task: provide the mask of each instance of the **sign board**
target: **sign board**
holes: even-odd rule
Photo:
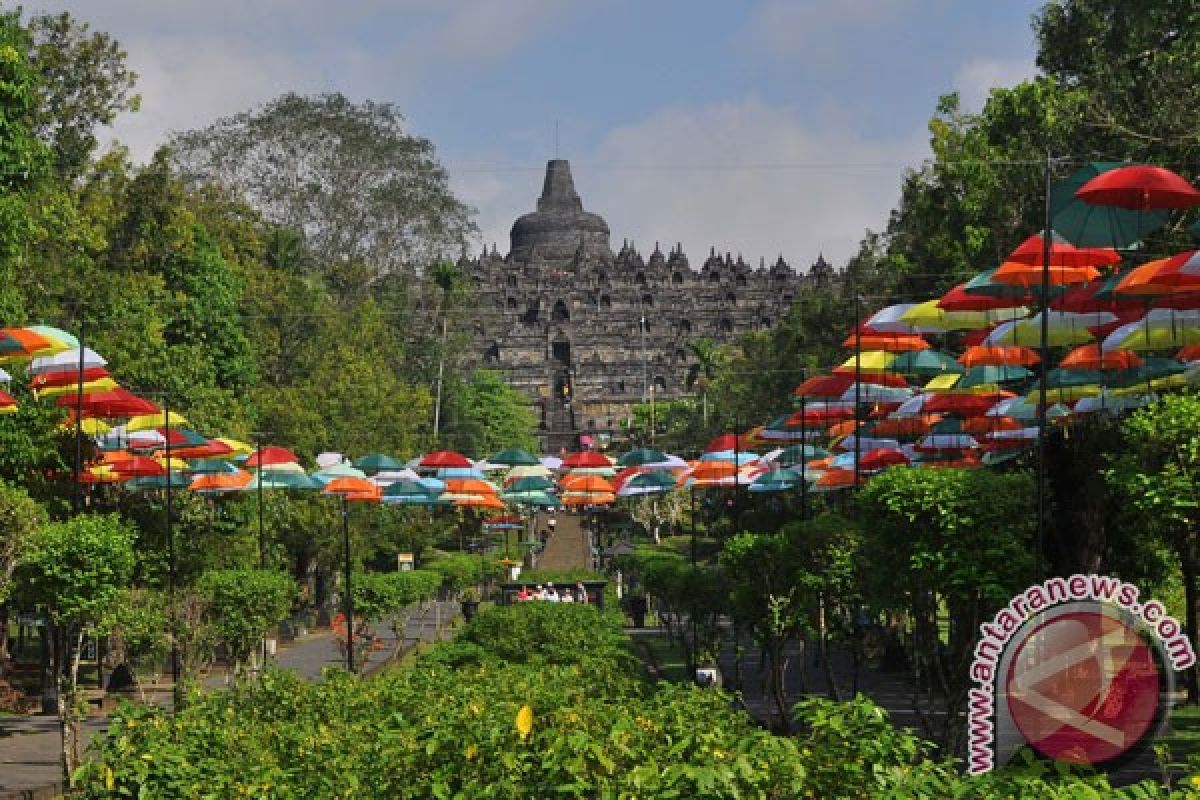
[[[401,571],[408,571],[414,569],[414,555],[411,553],[399,553],[397,557],[398,563],[398,569]]]

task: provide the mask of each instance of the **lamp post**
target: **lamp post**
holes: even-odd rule
[[[1040,310],[1039,369],[1038,382],[1039,401],[1037,417],[1038,436],[1037,443],[1037,565],[1039,579],[1045,577],[1044,550],[1045,534],[1046,454],[1048,342],[1049,280],[1049,262],[1051,255],[1051,175],[1052,163],[1050,154],[1047,150],[1044,171],[1044,218]]]
[[[689,487],[691,508],[690,523],[691,530],[690,553],[691,568],[694,576],[697,566],[696,514],[695,497],[695,485]],[[691,674],[694,680],[697,666],[696,656],[697,640],[697,633],[695,599],[693,594],[691,603],[690,624],[692,637],[692,645],[689,649],[689,664]]]
[[[175,593],[176,583],[176,554],[173,530],[173,491],[171,465],[172,461],[170,403],[170,395],[163,395],[163,407],[165,438],[166,482],[165,493],[165,528],[168,550],[168,599],[173,624],[177,622],[176,617]],[[178,693],[180,677],[180,664],[177,637],[173,632],[171,639],[171,665],[173,685]]]
[[[854,406],[854,485],[857,490],[860,478],[861,428],[860,417],[861,395],[861,295],[855,290],[854,302],[855,316],[855,363]]]

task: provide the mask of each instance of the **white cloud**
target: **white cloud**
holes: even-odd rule
[[[754,98],[699,108],[667,108],[633,125],[611,130],[595,151],[571,162],[576,184],[586,208],[607,218],[617,247],[628,236],[647,257],[657,239],[665,250],[680,241],[694,266],[700,266],[712,246],[756,262],[761,255],[771,261],[780,253],[796,268],[806,269],[820,253],[837,266],[855,252],[866,228],[881,229],[897,200],[903,168],[918,162],[927,153],[924,132],[889,141],[870,141],[844,127],[811,128],[793,111]],[[478,206],[484,242],[498,241],[502,253],[507,250],[508,230],[515,216],[532,210],[541,187],[540,171],[488,176],[482,181],[465,174],[457,180],[460,190]]]
[[[984,58],[971,60],[959,68],[954,79],[954,86],[960,95],[961,107],[967,111],[977,112],[981,110],[992,88],[1001,87],[1010,87],[1034,77],[1037,73],[1036,66],[1031,58],[1007,60],[988,59]]]

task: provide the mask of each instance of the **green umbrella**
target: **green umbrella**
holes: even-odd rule
[[[337,478],[347,477],[362,478],[368,477],[365,472],[353,466],[346,464],[338,464],[315,471],[311,476],[322,488]]]
[[[1079,370],[1055,368],[1047,371],[1046,384],[1048,389],[1068,388],[1103,384],[1108,377],[1103,371],[1095,370]]]
[[[153,476],[144,476],[136,477],[124,482],[124,488],[133,491],[166,489],[168,479],[167,475],[157,475]],[[186,489],[190,484],[190,479],[176,471],[171,471],[170,476],[171,488]]]
[[[442,492],[418,481],[402,480],[393,483],[383,490],[381,501],[385,504],[408,505],[423,505],[427,506],[440,505],[450,505],[453,501],[440,499]]]
[[[1132,210],[1114,206],[1090,204],[1075,197],[1075,192],[1095,176],[1126,164],[1118,162],[1094,162],[1084,166],[1063,180],[1056,183],[1051,190],[1050,199],[1053,229],[1076,246],[1127,248],[1139,241],[1146,235],[1162,227],[1167,221],[1168,211],[1161,209]]]
[[[547,507],[551,507],[559,505],[561,501],[554,497],[543,491],[526,491],[524,492],[509,492],[501,493],[500,498],[509,504]]]
[[[656,494],[661,494],[676,487],[676,479],[671,473],[662,471],[654,470],[633,475],[621,485],[617,492],[618,496],[626,497]]]
[[[963,433],[962,422],[959,418],[947,417],[932,425],[930,429],[930,434],[959,434]]]
[[[639,466],[651,463],[660,463],[666,461],[667,456],[660,451],[648,448],[637,448],[621,455],[617,460],[617,464],[624,467],[633,466]]]
[[[528,476],[517,479],[505,490],[510,493],[543,491],[555,487],[554,482],[545,477],[537,476]]]
[[[255,473],[253,478],[242,490],[247,491],[257,491],[260,487],[264,490],[309,490],[321,488],[322,485],[304,472],[285,471],[267,469]]]
[[[534,466],[540,464],[538,457],[520,448],[512,448],[501,451],[487,459],[488,463],[492,464],[508,466]]]
[[[907,375],[930,377],[950,373],[961,373],[965,370],[951,355],[933,350],[922,350],[902,353],[895,358],[888,366],[889,371]]]
[[[767,471],[759,476],[749,485],[749,491],[757,493],[783,491],[791,490],[797,487],[802,480],[800,474],[789,469]]]
[[[208,459],[193,459],[188,462],[189,466],[187,471],[194,475],[205,474],[214,474],[235,473],[239,471],[239,468],[227,460],[216,458]]]
[[[787,467],[830,456],[829,450],[811,445],[793,445],[786,448],[774,459],[775,463]]]
[[[405,465],[401,462],[384,454],[372,454],[359,458],[353,462],[353,466],[368,475],[374,475],[382,471],[403,469]]]
[[[1033,373],[1024,367],[1013,365],[979,365],[971,368],[965,372],[954,387],[964,389],[987,384],[994,384],[1025,380],[1032,377]]]

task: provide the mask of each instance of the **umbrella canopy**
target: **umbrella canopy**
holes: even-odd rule
[[[955,388],[961,389],[972,388],[978,386],[1026,380],[1034,375],[1031,371],[1021,366],[1008,366],[982,365],[970,368],[960,379]]]
[[[1057,182],[1051,190],[1050,201],[1053,228],[1075,245],[1082,247],[1107,247],[1126,248],[1138,242],[1147,234],[1156,230],[1166,223],[1168,214],[1160,209],[1126,209],[1117,205],[1092,203],[1077,197],[1076,193],[1098,176],[1124,166],[1118,162],[1093,162],[1077,170],[1065,179]]]
[[[562,466],[567,468],[586,467],[609,467],[613,466],[613,460],[602,453],[592,450],[585,450],[585,451],[570,453],[562,462]]]
[[[673,476],[669,473],[661,471],[647,471],[635,474],[623,483],[617,491],[617,495],[622,497],[652,494],[659,494],[669,491],[675,487],[676,482]]]
[[[1187,208],[1200,205],[1200,192],[1178,174],[1164,168],[1146,165],[1129,165],[1104,172],[1089,180],[1074,195],[1085,202],[1095,205],[1117,206],[1125,209],[1140,210],[1170,208]]]
[[[239,469],[232,472],[202,474],[194,477],[189,487],[190,491],[206,493],[223,493],[243,490],[251,481],[254,477],[248,472]]]
[[[349,477],[338,477],[326,484],[322,490],[322,494],[333,495],[373,495],[381,492],[378,487],[365,478]]]
[[[1010,296],[995,296],[983,293],[971,293],[967,291],[967,284],[959,284],[944,295],[938,301],[937,306],[946,311],[988,311],[1009,308],[1020,304],[1025,294],[1013,292]],[[994,274],[994,270],[988,274]]]
[[[1142,366],[1143,362],[1141,358],[1131,351],[1120,350],[1102,351],[1100,344],[1092,343],[1074,349],[1063,358],[1059,365],[1061,369],[1084,370],[1121,370],[1134,368]]]
[[[923,351],[903,353],[895,358],[888,367],[894,372],[909,375],[925,377],[939,375],[945,373],[955,373],[963,371],[963,367],[958,364],[953,357],[945,353],[933,350],[923,350]]]
[[[438,500],[443,490],[431,487],[420,481],[397,481],[383,490],[381,501],[386,504],[409,505],[438,505],[445,504]]]
[[[0,361],[7,362],[29,358],[40,353],[51,354],[54,348],[53,342],[49,339],[28,328],[15,327],[0,329]],[[73,346],[78,348],[78,343]]]
[[[504,502],[514,505],[519,505],[545,507],[553,507],[559,505],[559,500],[544,491],[523,491],[521,492],[505,492],[501,496]]]
[[[254,473],[252,480],[243,488],[248,491],[265,490],[308,490],[322,488],[322,484],[303,472],[296,472],[288,470],[274,470],[265,468],[260,471]]]
[[[501,451],[487,459],[489,463],[511,467],[522,466],[530,466],[539,465],[539,461],[538,457],[520,448],[512,448]]]
[[[55,353],[54,355],[34,358],[29,367],[29,374],[34,375],[72,369],[79,370],[81,360],[78,348]],[[93,350],[85,347],[83,351],[82,365],[84,369],[106,366],[108,362],[101,356]]]
[[[435,451],[422,457],[418,465],[427,468],[456,467],[472,467],[473,465],[471,461],[461,454],[453,451]]]
[[[311,476],[316,483],[323,487],[335,480],[344,477],[351,477],[363,479],[367,478],[367,474],[361,470],[348,464],[343,463],[339,463],[316,471]]]
[[[912,306],[904,315],[904,320],[912,324],[943,330],[969,330],[989,327],[1001,321],[1023,313],[1021,308],[974,311],[946,311],[938,306],[938,300],[934,299]]]
[[[1045,277],[1051,285],[1062,286],[1086,283],[1100,277],[1100,271],[1092,265],[1077,266],[1069,266],[1053,265],[1044,270],[1040,264],[1028,264],[1010,261],[1003,264],[992,273],[992,281],[1026,287],[1041,287]]]
[[[525,527],[525,522],[519,517],[508,515],[487,518],[482,521],[482,527],[486,530],[523,530]]]
[[[285,448],[276,446],[268,446],[252,452],[244,463],[246,467],[264,467],[299,462],[299,458],[293,453]]]
[[[81,377],[85,384],[112,377],[108,370],[103,367],[91,367],[84,370],[81,376],[78,369],[74,369],[43,373],[32,376],[29,383],[30,388],[36,391],[59,387],[73,387],[77,386]],[[6,383],[11,381],[11,376],[3,379]]]
[[[545,477],[551,474],[550,468],[540,465],[519,466],[512,468],[506,475],[506,479],[536,476],[541,477]]]
[[[662,462],[667,458],[666,454],[654,449],[646,448],[637,448],[621,455],[617,460],[617,464],[621,466],[639,466],[650,463],[657,463]]]
[[[582,476],[568,476],[561,481],[561,485],[564,490],[570,492],[582,492],[613,493],[615,489],[610,482],[597,475],[584,475]]]
[[[354,466],[368,475],[373,475],[386,470],[403,470],[405,465],[401,462],[389,456],[382,454],[372,454],[356,459],[353,463]]]
[[[838,372],[851,373],[855,371],[870,373],[881,373],[890,371],[888,366],[897,358],[895,354],[880,350],[863,352],[846,360],[837,368]]]
[[[1043,231],[1027,238],[1008,255],[1006,262],[1041,268],[1047,262],[1052,271],[1055,267],[1072,268],[1084,268],[1118,264],[1121,256],[1111,247],[1084,248],[1076,247],[1056,232],[1051,231],[1048,263],[1046,257],[1046,244]],[[1000,279],[999,270],[993,279]]]
[[[519,477],[514,480],[505,487],[505,491],[510,492],[543,491],[555,487],[554,482],[543,476],[526,476],[524,477]]]
[[[1040,360],[1038,355],[1032,350],[1024,346],[982,345],[968,347],[958,359],[959,363],[966,367],[987,366],[1019,366],[1028,367],[1037,364]]]
[[[895,353],[899,353],[926,350],[930,348],[930,344],[921,336],[912,334],[882,333],[871,332],[857,334],[851,333],[842,343],[842,347],[848,349],[857,349],[863,351],[883,351]]]
[[[791,490],[797,487],[802,481],[801,475],[789,469],[780,469],[763,472],[752,481],[749,487],[749,491],[757,493],[765,493]]]
[[[189,460],[187,471],[194,475],[221,474],[233,474],[242,471],[235,465],[229,461],[217,458],[209,458],[207,459],[195,459]]]
[[[913,334],[920,333],[921,329],[909,321],[905,319],[905,315],[917,304],[914,303],[905,303],[885,307],[868,318],[864,324],[864,328],[879,333],[890,333]]]
[[[451,478],[445,480],[445,491],[457,494],[496,494],[499,488],[487,481],[471,478]]]
[[[859,464],[862,471],[876,471],[895,466],[906,466],[912,461],[903,450],[896,448],[877,448],[862,454]]]
[[[77,396],[65,395],[56,398],[55,404],[60,407],[68,408],[73,412],[78,409],[83,417],[100,417],[109,419],[155,413],[160,410],[157,405],[122,388],[93,393],[84,395],[81,403]]]

